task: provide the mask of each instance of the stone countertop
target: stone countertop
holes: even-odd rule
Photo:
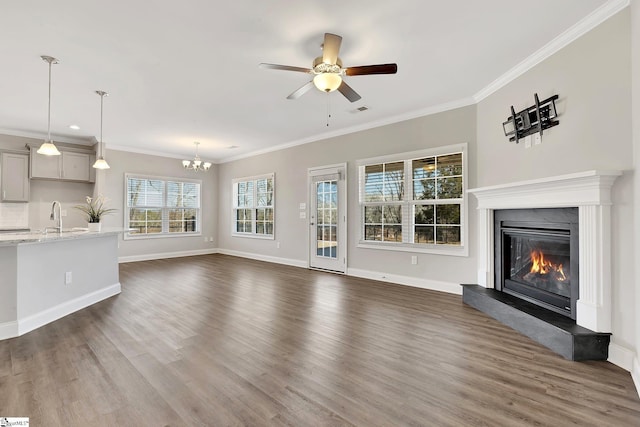
[[[62,241],[102,237],[112,235],[127,233],[130,230],[119,227],[104,227],[100,232],[90,232],[85,228],[77,228],[65,229],[61,232],[49,230],[46,234],[38,230],[27,232],[6,233],[0,234],[0,246],[8,246],[26,244],[35,244]]]

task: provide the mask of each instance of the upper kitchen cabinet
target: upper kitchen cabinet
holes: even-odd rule
[[[61,154],[62,167],[61,172],[61,178],[66,180],[83,181],[89,181],[91,164],[90,166],[90,158],[89,154],[72,152],[62,151]]]
[[[30,156],[30,165],[31,163],[30,176],[33,179],[46,179],[61,180],[81,182],[95,182],[95,174],[92,170],[92,161],[95,157],[94,151],[76,149],[70,150],[63,147],[58,147],[61,153],[61,156],[47,156],[36,153],[36,147],[31,147]]]
[[[29,164],[29,156],[26,154],[22,154],[6,152],[0,153],[1,162],[0,160],[0,194],[2,202],[29,202],[29,176],[28,172]]]

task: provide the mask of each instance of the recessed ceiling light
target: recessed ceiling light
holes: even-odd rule
[[[69,128],[74,130],[78,130],[81,128],[77,125],[73,124],[74,125],[70,125]]]

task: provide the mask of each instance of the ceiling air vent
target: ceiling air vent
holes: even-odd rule
[[[370,108],[366,106],[362,106],[350,111],[353,113],[358,113],[366,111]]]

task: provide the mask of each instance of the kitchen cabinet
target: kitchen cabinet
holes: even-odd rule
[[[61,156],[49,156],[41,155],[36,152],[36,147],[31,147],[30,158],[30,178],[35,179],[46,179],[70,181],[83,182],[95,182],[95,173],[92,169],[92,165],[96,155],[92,151],[72,150],[66,150],[62,147],[58,147],[61,153]]]
[[[30,152],[30,178],[56,179],[60,179],[60,156],[48,156],[39,154],[36,152],[37,148],[33,147]]]
[[[61,174],[61,178],[66,180],[83,181],[89,181],[89,169],[91,166],[89,163],[89,154],[64,151],[61,151],[61,158],[62,163]]]
[[[0,153],[1,160],[0,163],[0,196],[2,202],[29,202],[29,176],[28,172],[29,164],[29,158],[27,154],[22,154],[6,152]]]

